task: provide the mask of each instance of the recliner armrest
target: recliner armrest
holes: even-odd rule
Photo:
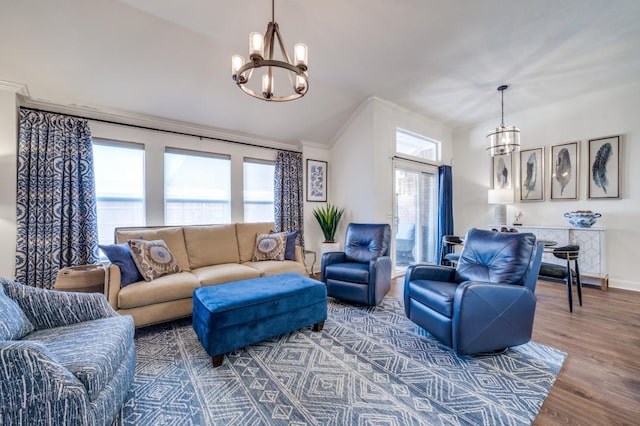
[[[332,264],[339,263],[343,263],[345,260],[345,252],[324,252],[321,258],[321,276],[320,280],[325,283],[325,268]]]
[[[526,286],[472,281],[467,281],[460,284],[456,289],[454,297],[452,335],[453,346],[458,354],[476,353],[494,350],[509,346],[525,343],[530,340],[536,303],[536,296]],[[501,346],[505,340],[509,342],[502,347],[493,347],[492,345]],[[513,336],[505,336],[508,332]],[[495,326],[500,329],[492,330]]]
[[[412,265],[407,268],[405,278],[405,287],[411,280],[426,280],[450,282],[454,282],[455,276],[455,268],[446,266],[431,265],[423,264],[415,264],[417,265]]]
[[[86,293],[64,292],[37,288],[5,280],[4,283],[5,293],[17,303],[37,330],[52,328],[119,315],[112,308],[103,294],[95,293]]]

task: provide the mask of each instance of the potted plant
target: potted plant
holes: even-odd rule
[[[321,245],[321,253],[329,251],[339,251],[339,245],[335,240],[335,235],[341,218],[344,212],[344,209],[337,209],[334,205],[328,204],[325,206],[314,209],[313,214],[320,226],[324,237],[324,241]]]

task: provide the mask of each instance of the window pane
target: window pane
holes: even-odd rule
[[[274,222],[274,172],[275,166],[272,164],[244,161],[244,222]]]
[[[171,225],[207,224],[212,223],[231,223],[230,196],[230,160],[204,154],[172,151],[165,152],[165,223]]]
[[[440,142],[435,140],[401,130],[397,128],[396,135],[396,152],[407,155],[433,161],[440,161]]]
[[[125,146],[116,144],[100,143],[93,142],[94,166],[97,204],[97,216],[99,239],[100,244],[110,244],[114,242],[114,228],[122,226],[145,226],[144,179],[144,151],[141,147]]]

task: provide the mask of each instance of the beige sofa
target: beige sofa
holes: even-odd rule
[[[274,228],[273,223],[237,223],[237,224],[166,227],[117,228],[115,232],[116,243],[123,243],[130,239],[164,240],[183,272],[163,276],[148,282],[142,281],[120,287],[121,276],[119,267],[113,264],[107,265],[105,277],[105,294],[112,307],[120,314],[133,316],[136,327],[144,326],[190,316],[192,312],[192,294],[194,289],[200,286],[216,285],[239,280],[290,272],[307,274],[303,261],[301,246],[296,246],[296,261],[252,261],[256,243],[256,235],[268,233]]]

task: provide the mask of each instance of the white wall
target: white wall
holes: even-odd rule
[[[16,175],[17,161],[16,157],[17,151],[17,122],[16,93],[12,90],[6,90],[0,87],[0,276],[14,279],[15,269],[16,214]]]
[[[506,111],[505,124],[520,127],[523,149],[545,147],[545,202],[518,202],[508,206],[507,221],[512,221],[515,213],[522,211],[524,225],[568,225],[568,220],[562,216],[566,211],[589,210],[603,214],[596,225],[606,228],[606,263],[611,287],[631,289],[640,291],[640,281],[636,267],[640,229],[640,167],[635,165],[640,158],[640,121],[637,116],[640,109],[640,84],[587,94],[578,98],[515,114]],[[465,129],[457,130],[454,134],[454,147],[455,165],[453,171],[454,180],[455,226],[457,234],[462,234],[472,227],[484,227],[493,222],[493,207],[487,204],[487,190],[490,184],[491,160],[486,150],[485,136],[488,130],[495,128],[499,121],[498,116],[495,120]],[[619,134],[623,136],[620,162],[621,176],[621,200],[587,200],[588,158],[588,139]],[[579,185],[579,199],[568,201],[550,200],[550,146],[580,140]],[[519,194],[516,188],[516,201]]]
[[[398,127],[442,142],[442,157],[448,164],[452,154],[452,130],[441,123],[378,98],[372,97],[364,101],[344,127],[332,145],[330,169],[334,171],[330,177],[330,188],[329,197],[332,202],[346,209],[345,218],[337,235],[344,237],[344,229],[349,222],[374,222],[391,224],[393,203],[393,173],[392,158],[395,153],[396,131]]]

